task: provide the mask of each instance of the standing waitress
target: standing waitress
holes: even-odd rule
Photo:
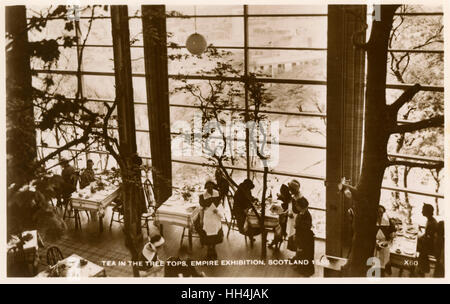
[[[208,179],[205,184],[205,192],[199,196],[199,202],[202,208],[197,225],[197,230],[200,236],[201,243],[207,245],[207,259],[217,259],[217,254],[215,246],[223,241],[222,219],[224,215],[224,212],[218,191],[214,190],[216,186],[212,180]]]
[[[297,252],[295,258],[301,262],[299,268],[300,273],[304,276],[308,277],[313,275],[315,271],[314,266],[314,254],[315,250],[314,245],[314,234],[312,230],[312,217],[308,209],[309,202],[303,197],[294,201],[295,208],[299,210],[295,223],[296,233]]]
[[[288,206],[288,210],[287,214],[288,214],[286,231],[288,239],[293,236],[295,235],[296,231],[295,227],[296,217],[299,212],[297,205],[294,204],[295,201],[300,199],[303,197],[300,193],[300,183],[296,180],[294,179],[288,183],[288,188],[291,195],[290,197],[291,201]]]

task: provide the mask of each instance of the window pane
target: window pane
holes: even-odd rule
[[[147,132],[136,132],[136,136],[137,150],[139,156],[144,157],[151,157],[150,144],[150,140],[149,133]]]
[[[81,44],[86,39],[86,45],[87,44],[112,45],[112,34],[111,19],[93,19],[91,28],[90,33],[89,31],[89,26],[91,19],[81,19],[80,22],[81,38]],[[88,31],[89,35],[86,38]]]
[[[58,50],[60,52],[59,59],[54,63],[52,63],[50,68],[53,70],[73,70],[73,71],[77,70],[77,55],[76,48],[73,47],[69,48],[59,47]],[[30,59],[31,69],[46,69],[44,61],[36,57],[31,57]]]
[[[245,108],[244,93],[244,88],[242,84],[236,81],[228,81],[224,84],[223,89],[218,90],[215,88],[211,89],[209,82],[206,80],[188,80],[184,82],[180,80],[173,79],[169,79],[170,104],[196,105],[194,106],[206,105],[205,99],[214,89],[214,92],[221,92],[223,93],[218,95],[222,97],[222,101],[216,103],[217,106],[224,105],[228,108]],[[193,94],[180,89],[186,88],[187,85],[197,87]],[[210,81],[213,85],[218,83],[218,81]],[[197,94],[201,92],[202,97]]]
[[[319,117],[309,117],[275,114],[264,114],[266,117],[265,121],[269,130],[277,131],[276,134],[280,142],[309,144],[313,145],[324,146],[326,145],[326,119]]]
[[[327,19],[322,17],[303,17],[299,18],[269,17],[249,18],[249,46],[254,47],[292,47],[327,48],[326,36],[327,30]]]
[[[115,100],[115,81],[114,76],[99,76],[83,75],[83,80],[84,93],[85,97],[89,98],[100,99],[104,99]]]
[[[317,80],[326,81],[326,52],[316,51],[303,51],[281,50],[251,50],[249,53],[249,71],[261,74],[265,77],[275,78],[290,79]]]
[[[148,116],[147,105],[140,105],[142,104],[136,105],[135,103],[134,107],[135,111],[135,126],[137,130],[148,130],[149,128]]]
[[[444,47],[443,42],[443,16],[436,15],[432,16],[394,16],[394,28],[398,27],[395,32],[396,35],[392,41],[392,45],[390,47],[394,49],[415,49],[438,50],[443,50]],[[414,11],[409,9],[405,12],[412,12]],[[413,6],[407,6],[410,8]]]
[[[133,47],[131,48],[130,49],[131,55],[132,73],[140,73],[144,74],[145,72],[144,50],[143,47]]]
[[[169,42],[177,44],[181,46],[185,45],[187,38],[196,31],[204,36],[208,45],[221,46],[243,46],[243,18],[233,17],[227,18],[196,18],[196,22],[194,18],[171,18],[167,19],[167,31],[170,35]]]
[[[269,161],[269,167],[275,171],[281,171],[286,173],[310,175],[324,178],[325,174],[326,151],[322,149],[307,148],[287,146],[277,145],[267,145],[265,149],[266,153],[264,155],[270,156]],[[263,164],[256,154],[256,151],[252,149],[250,154],[252,159],[251,164],[253,168],[263,170]]]
[[[388,61],[387,65],[388,71],[387,83],[400,84],[411,84],[418,83],[425,85],[444,86],[444,53],[418,53],[390,52],[388,56]],[[426,73],[422,72],[426,70]]]
[[[262,110],[297,113],[304,112],[310,112],[314,114],[319,114],[321,115],[326,113],[326,86],[318,85],[287,84],[272,83],[264,84],[266,92],[273,100],[262,108]],[[250,100],[250,106],[254,103]]]
[[[83,52],[82,65],[82,71],[105,72],[114,72],[114,61],[113,48],[109,48],[104,47],[100,48],[95,47],[93,48],[89,47],[85,47]]]
[[[209,49],[199,56],[193,56],[184,48],[168,48],[168,57],[169,61],[168,64],[169,74],[176,75],[180,74],[183,75],[206,75],[211,76],[220,75],[232,77],[238,77],[243,74],[244,66],[244,54],[243,50],[215,49],[216,50]],[[223,70],[222,66],[224,64],[230,65],[230,69]],[[218,54],[218,56],[214,55],[212,56],[209,54]]]
[[[74,98],[76,94],[77,88],[77,80],[76,76],[71,75],[53,74],[41,73],[36,76],[32,76],[32,85],[37,89],[41,90],[45,90],[46,86],[45,78],[49,77],[52,79],[53,83],[46,92],[50,95],[55,94],[61,94],[69,98]]]
[[[36,41],[57,39],[58,37],[69,36],[74,36],[75,34],[74,30],[70,31],[65,31],[65,25],[68,21],[61,19],[52,19],[47,21],[46,26],[41,28],[38,30],[33,28],[28,31],[28,37],[29,41]],[[43,15],[46,16],[47,14]]]

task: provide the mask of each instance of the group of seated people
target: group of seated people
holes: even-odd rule
[[[58,205],[66,205],[68,202],[72,193],[76,191],[78,182],[80,189],[84,188],[90,184],[91,182],[95,181],[94,162],[89,158],[86,163],[86,168],[80,172],[76,170],[73,166],[72,167],[67,159],[61,159],[60,164],[62,169],[61,174],[61,186],[60,193],[61,191],[62,200],[58,202]]]
[[[279,216],[279,228],[280,233],[274,233],[274,238],[269,245],[269,248],[279,245],[284,239],[288,239],[288,249],[295,252],[292,260],[301,260],[299,269],[302,274],[306,276],[311,276],[314,272],[314,234],[312,230],[312,217],[308,209],[308,200],[300,193],[300,183],[294,179],[286,185],[283,184],[278,195],[278,200],[282,202],[283,211]],[[216,245],[223,241],[222,220],[224,216],[224,208],[223,203],[224,199],[228,193],[228,183],[222,174],[216,170],[216,177],[217,185],[212,179],[208,179],[205,183],[205,191],[199,198],[199,202],[202,209],[200,215],[197,219],[195,225],[196,229],[200,236],[200,240],[202,244],[207,246],[207,259],[217,259]],[[249,237],[253,242],[253,237],[261,233],[261,228],[249,226],[248,217],[248,213],[254,203],[258,201],[252,194],[252,190],[255,186],[250,179],[246,179],[239,184],[233,198],[234,203],[231,211],[237,223],[237,227],[240,233]]]
[[[443,276],[444,270],[443,256],[444,240],[444,221],[437,222],[433,215],[434,213],[434,206],[424,203],[422,209],[422,215],[427,219],[425,229],[419,232],[417,243],[417,250],[418,256],[416,274],[421,277],[430,272],[430,256],[434,256],[436,260],[436,264],[434,274],[435,277]],[[396,230],[395,225],[392,220],[388,217],[385,206],[380,205],[378,209],[376,243],[374,257],[378,258],[380,262],[381,276],[391,275],[390,250]]]

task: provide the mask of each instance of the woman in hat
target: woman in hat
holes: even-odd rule
[[[256,199],[253,197],[251,192],[254,187],[253,183],[250,179],[246,179],[240,184],[239,184],[234,197],[233,213],[236,219],[238,228],[240,233],[248,236],[252,236],[256,235],[260,233],[260,229],[258,228],[245,227],[246,218],[248,209],[251,208],[252,204]],[[252,237],[250,241],[253,241]]]
[[[297,199],[293,202],[294,208],[298,210],[298,214],[295,221],[295,238],[297,249],[296,256],[295,254],[294,258],[300,261],[299,270],[301,274],[308,277],[314,274],[314,234],[312,230],[312,217],[308,209],[309,202],[303,197],[299,198],[301,199]]]
[[[295,220],[297,215],[299,211],[297,207],[294,203],[297,200],[303,199],[305,200],[301,194],[300,193],[300,184],[297,180],[293,179],[288,184],[288,188],[291,195],[291,201],[288,205],[288,215],[286,229],[286,233],[288,238],[293,236],[296,232],[295,225]]]
[[[278,236],[274,236],[274,238],[270,244],[268,244],[268,248],[279,248],[279,246],[283,240],[283,238],[287,236],[287,223],[288,219],[289,207],[292,201],[292,196],[287,185],[283,183],[280,187],[280,192],[277,196],[277,200],[281,201],[281,206],[282,210],[279,214],[279,222],[281,230],[281,234]]]
[[[199,216],[198,229],[202,244],[207,245],[207,259],[217,259],[217,254],[215,246],[223,241],[222,220],[224,213],[223,207],[221,203],[219,193],[214,189],[216,186],[214,182],[210,179],[208,179],[205,184],[205,192],[199,196],[199,202],[202,210]]]

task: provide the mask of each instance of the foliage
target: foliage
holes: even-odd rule
[[[413,16],[397,15],[394,19],[394,26],[389,38],[389,48],[394,49],[431,50],[442,49],[443,43],[443,31],[442,16]],[[389,70],[388,81],[405,84],[416,83],[427,85],[443,85],[443,53],[415,53],[390,51],[388,65]],[[432,128],[415,132],[395,135],[388,148],[392,153],[432,157],[443,159],[443,143],[444,133],[443,128]],[[398,118],[402,120],[421,120],[431,117],[435,114],[443,115],[443,93],[434,93],[424,92],[416,95],[414,99],[403,107],[399,112]],[[401,194],[393,191],[391,203],[394,209],[404,214],[407,222],[411,222],[413,210],[408,193]],[[408,187],[408,177],[412,167],[404,166],[393,166],[389,171],[391,179],[397,187],[402,183],[402,187]],[[436,192],[438,192],[442,175],[439,175],[440,169],[423,169],[423,176],[428,170],[434,178],[436,186]],[[419,7],[405,5],[399,8],[401,13],[409,13],[418,12]],[[436,199],[436,206],[438,211],[438,203]],[[422,72],[427,69],[427,73]]]
[[[55,213],[51,205],[51,199],[56,198],[61,191],[63,182],[60,176],[49,177],[46,173],[46,162],[58,156],[63,151],[79,144],[83,144],[87,147],[94,142],[100,142],[105,145],[111,142],[118,142],[105,130],[115,106],[105,105],[107,112],[101,111],[96,112],[86,107],[86,99],[82,97],[82,93],[79,85],[75,99],[64,95],[52,92],[52,88],[58,85],[54,80],[53,76],[49,74],[44,79],[42,88],[33,87],[31,94],[33,105],[37,111],[37,123],[31,122],[23,126],[17,123],[24,115],[23,101],[15,99],[12,94],[8,95],[7,101],[8,111],[8,141],[18,143],[18,139],[15,135],[21,132],[34,133],[36,129],[42,131],[50,130],[54,131],[61,130],[64,125],[72,124],[77,128],[57,150],[29,164],[28,177],[23,181],[9,184],[8,203],[8,227],[9,233],[17,233],[24,229],[39,229],[48,238],[54,238],[60,236],[65,227],[64,223]],[[74,32],[79,31],[77,23],[73,21],[65,21],[63,34],[55,38],[28,42],[29,53],[33,60],[42,60],[44,69],[50,69],[57,64],[61,54],[60,45],[65,48],[74,46],[78,41],[78,35]],[[68,9],[64,6],[57,6],[30,18],[26,30],[41,32],[48,24],[49,20],[56,18],[65,18]],[[27,145],[13,144],[8,151],[8,170],[13,172],[15,168],[12,164],[27,150]],[[12,33],[5,33],[8,39],[7,52],[14,52],[13,45],[16,38]],[[90,24],[92,24],[97,6],[89,6],[84,9],[91,12]],[[81,47],[83,48],[90,31],[89,27]],[[78,55],[82,61],[82,50]],[[8,92],[14,92],[11,88]]]

